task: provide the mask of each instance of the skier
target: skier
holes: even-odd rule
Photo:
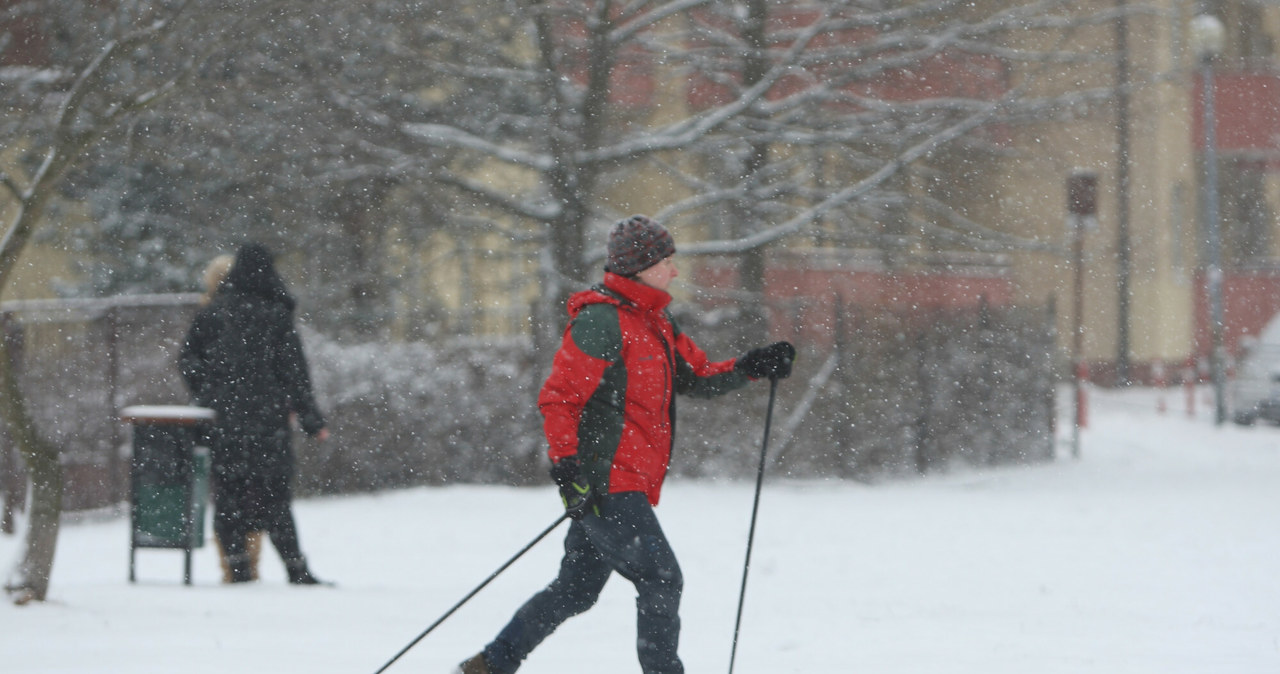
[[[676,251],[672,236],[662,225],[646,216],[636,215],[615,224],[609,233],[604,283],[569,297],[570,322],[538,399],[552,463],[551,474],[571,519],[559,573],[551,584],[528,600],[484,650],[459,665],[461,674],[508,674],[515,672],[530,652],[568,618],[586,611],[595,603],[609,576],[615,571],[634,584],[637,592],[637,654],[644,674],[680,674],[684,668],[676,652],[680,627],[678,612],[683,582],[679,565],[654,513],[669,463],[675,422],[675,393],[708,398],[726,393],[756,379],[789,377],[795,347],[779,341],[727,361],[713,361],[670,319],[667,288],[678,273],[671,258]]]

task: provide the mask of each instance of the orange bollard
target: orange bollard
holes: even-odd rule
[[[1153,383],[1157,390],[1156,410],[1158,414],[1163,415],[1167,410],[1165,395],[1165,391],[1167,387],[1167,381],[1164,364],[1161,359],[1157,359],[1153,362],[1152,371]]]
[[[1196,405],[1195,401],[1196,391],[1196,371],[1190,358],[1184,370],[1184,378],[1183,376],[1186,405],[1186,413],[1189,418],[1194,418]]]
[[[1087,428],[1087,421],[1088,417],[1087,406],[1087,394],[1085,390],[1084,384],[1088,379],[1088,365],[1083,361],[1077,364],[1076,409],[1076,427],[1082,429]]]

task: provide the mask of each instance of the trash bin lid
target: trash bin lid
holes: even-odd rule
[[[211,409],[202,407],[186,405],[135,405],[123,408],[120,413],[120,419],[125,422],[138,423],[160,423],[180,425],[191,425],[203,421],[209,421],[215,419],[215,412]]]

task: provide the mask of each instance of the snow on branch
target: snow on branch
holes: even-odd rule
[[[441,148],[474,150],[503,161],[541,171],[550,170],[554,165],[554,159],[546,154],[526,152],[507,145],[497,143],[484,139],[452,126],[428,123],[405,123],[401,128],[409,135],[430,145]]]
[[[798,59],[816,36],[825,30],[823,20],[832,8],[824,6],[820,17],[808,25],[778,60],[760,80],[742,92],[737,99],[727,104],[681,121],[647,134],[642,134],[617,144],[578,153],[579,160],[584,163],[614,161],[653,152],[682,148],[749,110],[766,96],[784,76],[792,72]]]
[[[922,141],[881,166],[878,170],[849,186],[832,194],[818,204],[805,210],[787,221],[738,239],[688,244],[682,250],[687,254],[734,254],[756,249],[785,237],[799,233],[829,212],[862,197],[885,182],[908,165],[987,122],[1009,101],[1017,97],[1011,92],[1005,99],[989,105],[983,110]]]

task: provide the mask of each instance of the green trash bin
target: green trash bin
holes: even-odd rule
[[[184,583],[191,585],[192,551],[204,545],[204,523],[209,491],[209,453],[206,447],[196,445],[200,428],[214,419],[214,412],[206,408],[176,405],[128,406],[121,411],[121,419],[132,424],[132,455],[130,463],[131,508],[131,533],[129,581],[136,581],[136,551],[141,548],[177,549],[185,552]]]

